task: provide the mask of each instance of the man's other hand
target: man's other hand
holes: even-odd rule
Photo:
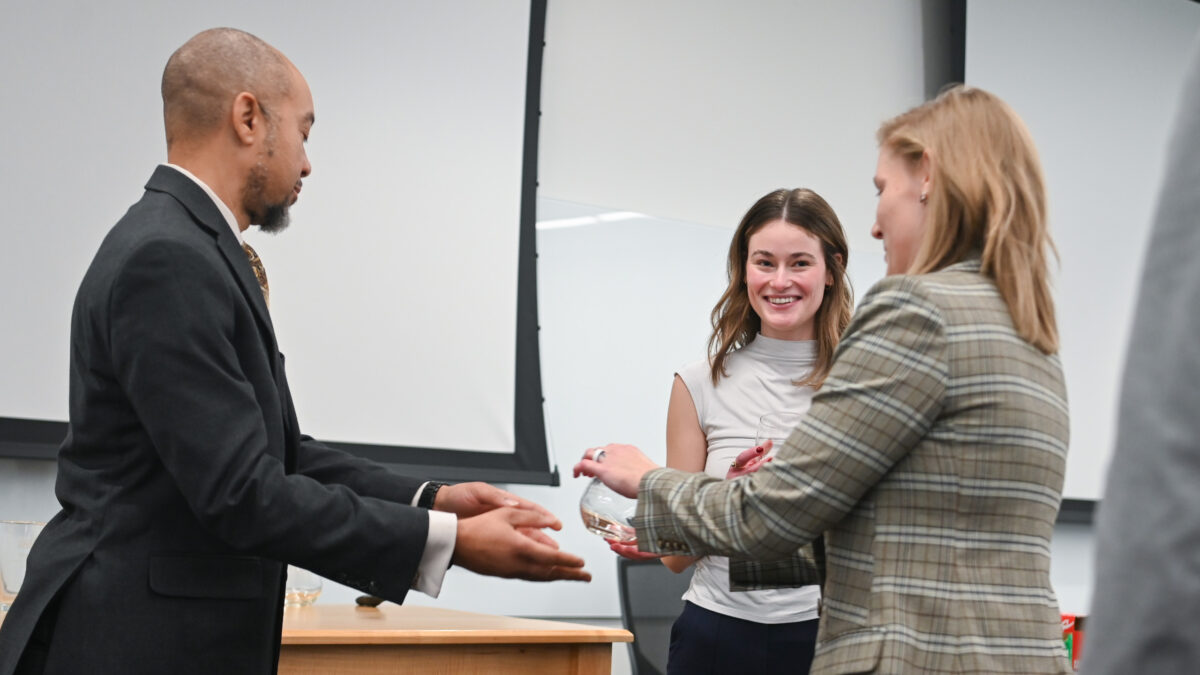
[[[556,543],[541,528],[561,529],[561,522],[543,509],[538,510],[506,506],[472,517],[459,519],[452,563],[480,574],[508,578],[517,578],[536,581],[570,580],[591,581],[591,575],[583,568],[584,562],[581,558],[559,550]]]
[[[442,486],[437,492],[432,509],[452,513],[462,519],[482,514],[497,508],[512,507],[531,510],[553,519],[552,514],[540,505],[483,482],[469,482],[459,484]]]

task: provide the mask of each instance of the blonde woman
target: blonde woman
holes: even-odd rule
[[[826,532],[827,576],[813,673],[1069,673],[1059,627],[1059,608],[1049,580],[1051,534],[1061,497],[1069,419],[1047,272],[1052,245],[1047,233],[1043,177],[1036,151],[1024,124],[1002,100],[980,89],[958,87],[885,123],[879,131],[880,155],[874,181],[880,195],[872,234],[883,241],[889,275],[868,292],[839,346],[831,371],[806,416],[770,463],[752,475],[729,481],[657,468],[633,446],[608,445],[600,463],[590,448],[575,472],[598,476],[617,491],[640,500],[635,524],[641,548],[672,554],[717,554],[779,560]],[[779,568],[750,582],[800,581],[804,571]]]

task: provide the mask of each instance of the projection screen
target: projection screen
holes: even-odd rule
[[[265,261],[272,288],[272,315],[304,433],[429,478],[557,484],[557,474],[547,458],[538,357],[534,230],[538,111],[545,0],[406,1],[299,6],[274,1],[247,5],[224,0],[179,7],[125,0],[107,3],[28,3],[10,9],[0,31],[6,95],[0,103],[9,152],[0,154],[0,194],[4,197],[6,245],[0,249],[0,300],[10,328],[0,333],[4,375],[0,388],[0,456],[52,458],[66,431],[68,332],[73,294],[100,240],[140,192],[155,165],[166,160],[158,82],[167,56],[187,38],[208,27],[227,25],[249,30],[279,48],[304,72],[313,92],[317,119],[308,148],[313,167],[286,232],[271,237],[251,228],[245,235]]]

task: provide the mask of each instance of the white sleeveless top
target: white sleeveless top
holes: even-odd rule
[[[742,451],[754,446],[758,420],[765,413],[783,410],[804,413],[809,409],[814,391],[811,387],[798,387],[792,383],[809,373],[816,360],[816,342],[771,339],[759,334],[751,343],[729,355],[724,368],[728,374],[713,387],[708,360],[691,363],[677,373],[689,391],[708,445],[705,473],[723,479],[732,461]],[[709,610],[730,616],[760,623],[776,624],[817,619],[819,586],[732,592],[730,588],[728,557],[706,556],[697,561],[691,584],[683,599]]]

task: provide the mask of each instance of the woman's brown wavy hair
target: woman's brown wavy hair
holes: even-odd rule
[[[803,188],[775,190],[759,199],[745,214],[731,241],[728,257],[728,286],[710,314],[713,330],[708,346],[714,387],[726,373],[725,364],[729,354],[753,341],[761,328],[761,319],[751,308],[746,281],[746,271],[750,237],[768,223],[782,220],[805,230],[820,241],[826,268],[833,282],[825,288],[823,300],[814,318],[817,353],[816,364],[808,374],[794,383],[798,386],[820,387],[832,367],[834,352],[842,334],[850,320],[853,308],[853,291],[846,272],[849,253],[845,235],[837,215],[827,202],[814,191]]]

